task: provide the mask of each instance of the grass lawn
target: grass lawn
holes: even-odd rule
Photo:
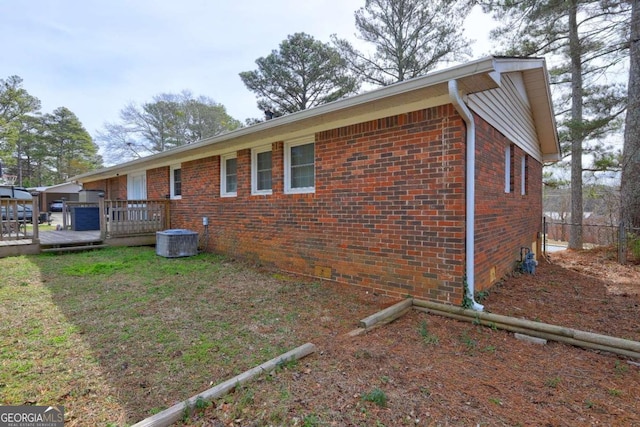
[[[203,254],[190,258],[169,259],[156,256],[153,248],[117,248],[73,254],[28,256],[0,259],[0,301],[0,405],[36,404],[41,405],[65,405],[66,425],[122,425],[131,424],[308,341],[316,343],[356,327],[357,320],[379,310],[380,304],[372,300],[365,301],[355,293],[341,293],[334,287],[256,271],[213,254]],[[298,329],[297,324],[316,325]]]

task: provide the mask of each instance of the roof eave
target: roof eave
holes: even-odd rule
[[[190,153],[205,151],[209,147],[233,143],[249,136],[254,136],[258,139],[265,135],[285,135],[288,129],[328,114],[342,113],[346,115],[364,105],[438,85],[446,85],[449,80],[459,80],[461,88],[466,93],[485,90],[498,85],[501,73],[508,72],[517,69],[530,69],[544,67],[544,60],[537,58],[517,59],[490,56],[457,66],[431,73],[421,77],[397,83],[378,89],[280,117],[230,132],[201,140],[197,142],[160,153],[73,177],[69,181],[86,182],[109,178],[136,170],[165,166],[176,163],[188,158]],[[327,121],[325,126],[330,129],[332,122]]]

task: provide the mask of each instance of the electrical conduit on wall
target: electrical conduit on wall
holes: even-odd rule
[[[459,113],[466,124],[467,131],[466,134],[466,261],[467,297],[472,303],[470,308],[476,311],[483,311],[484,306],[475,301],[475,197],[475,123],[471,112],[461,99],[458,89],[458,85],[456,80],[449,80],[448,85],[449,95],[456,110]]]

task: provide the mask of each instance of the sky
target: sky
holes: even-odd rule
[[[206,96],[225,106],[231,116],[243,122],[247,118],[262,118],[262,113],[256,108],[256,96],[243,85],[238,73],[256,69],[255,60],[267,55],[292,33],[304,32],[323,42],[329,42],[331,33],[355,41],[354,11],[364,6],[364,0],[272,0],[266,1],[244,0],[172,0],[112,0],[106,1],[76,0],[0,0],[0,41],[2,56],[0,60],[0,79],[15,75],[23,78],[23,87],[32,95],[41,100],[43,113],[49,113],[62,105],[76,114],[88,132],[95,138],[106,122],[117,122],[121,108],[132,102],[139,105],[151,101],[155,95],[189,90],[196,96]],[[473,59],[485,56],[491,49],[488,39],[488,30],[495,26],[489,17],[475,9],[465,24],[465,37],[476,40],[473,46]]]

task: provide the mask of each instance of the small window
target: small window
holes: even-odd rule
[[[513,192],[514,188],[514,164],[513,166],[514,158],[514,145],[510,145],[505,148],[505,193],[509,193]]]
[[[315,151],[313,142],[304,142],[300,143],[290,143],[286,145],[285,156],[285,192],[290,193],[310,193],[315,191]]]
[[[181,165],[172,165],[170,168],[170,195],[171,199],[181,199],[182,192],[181,191],[181,185],[182,181],[181,176]]]
[[[252,194],[272,194],[272,150],[270,145],[263,147],[252,149]]]
[[[526,195],[528,191],[528,156],[524,155],[521,160],[521,195]]]
[[[237,157],[236,153],[221,156],[221,197],[230,197],[237,196]]]

